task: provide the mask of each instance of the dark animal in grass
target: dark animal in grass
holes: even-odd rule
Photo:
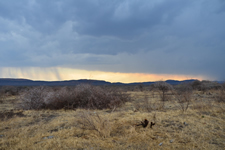
[[[155,125],[156,124],[152,122],[151,121],[150,128],[153,128],[151,127]]]
[[[147,127],[147,126],[149,122],[146,118],[145,120],[140,122],[142,123],[137,125],[137,126],[141,126],[140,125],[144,127],[144,128]]]

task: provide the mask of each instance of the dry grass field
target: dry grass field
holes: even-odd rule
[[[225,149],[225,103],[216,101],[219,94],[219,90],[212,90],[207,92],[195,91],[190,95],[190,101],[180,104],[172,93],[167,94],[169,100],[161,102],[159,93],[151,91],[140,92],[126,92],[132,96],[132,100],[119,107],[114,109],[92,110],[85,109],[67,110],[62,109],[58,110],[43,109],[39,110],[22,110],[16,109],[16,104],[19,103],[20,97],[16,96],[8,96],[1,100],[0,107],[0,150],[6,150],[10,149],[15,150],[38,150],[43,149],[60,150],[79,150],[83,149],[90,150],[108,149],[117,150],[125,149],[132,150],[157,150],[161,149],[165,150],[178,149],[203,150],[201,149],[216,150]],[[146,118],[149,122],[148,126],[144,128],[140,123]],[[187,110],[183,110],[182,104],[184,106],[188,105]],[[150,127],[150,122],[156,124]]]

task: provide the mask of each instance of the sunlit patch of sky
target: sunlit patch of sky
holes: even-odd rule
[[[91,71],[75,69],[67,68],[40,68],[34,67],[36,68],[6,68],[0,69],[0,77],[7,78],[21,78],[37,80],[56,81],[68,80],[75,79],[80,79],[99,80],[103,80],[111,82],[121,82],[125,83],[138,82],[159,81],[164,81],[168,79],[176,80],[180,80],[197,79],[201,80],[207,77],[202,76],[190,76],[184,75],[162,74],[156,74],[134,73],[127,73],[113,72]]]

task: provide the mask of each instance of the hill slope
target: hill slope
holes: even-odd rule
[[[43,85],[50,86],[73,86],[84,83],[95,85],[140,85],[138,84],[149,85],[154,83],[156,82],[147,82],[129,83],[128,84],[117,82],[118,83],[113,83],[105,81],[99,80],[86,80],[88,79],[75,80],[57,81],[36,81],[27,79],[23,79],[5,78],[0,78],[0,86],[39,86]],[[175,80],[167,80],[166,82],[172,85],[181,84],[179,83],[186,82],[191,82],[196,80],[192,79],[190,80],[179,81]]]

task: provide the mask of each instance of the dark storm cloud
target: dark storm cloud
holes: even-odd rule
[[[185,2],[182,2],[178,0],[171,0],[170,2],[166,1],[162,3],[143,1],[110,1],[112,2],[105,1],[103,7],[100,2],[96,4],[92,7],[87,7],[88,11],[81,7],[75,12],[82,12],[78,19],[81,24],[78,24],[77,29],[75,26],[75,30],[78,29],[78,33],[91,35],[96,36],[115,36],[120,38],[122,37],[129,38],[133,38],[133,36],[137,36],[141,34],[146,30],[151,28],[156,25],[161,23],[163,24],[171,22],[175,16],[179,14],[185,6]],[[88,6],[85,3],[84,6]],[[85,14],[85,18],[84,15],[81,14]]]
[[[224,28],[225,24],[225,1],[221,0],[189,0],[185,1],[177,0],[113,0],[109,1],[105,0],[30,0],[22,0],[18,1],[10,0],[0,1],[0,54],[0,67],[12,67],[35,66],[45,67],[60,66],[67,66],[81,69],[123,72],[132,72],[174,74],[201,75],[220,80],[225,79],[225,71],[223,68],[225,64],[225,32]]]
[[[152,27],[158,24],[166,24],[172,21],[175,16],[179,15],[179,14],[189,3],[177,0],[172,0],[163,2],[159,2],[155,1],[149,2],[146,0],[141,1],[133,0],[127,0],[123,1],[119,0],[109,1],[90,0],[80,1],[67,0],[66,2],[62,1],[53,0],[46,1],[42,0],[36,1],[31,1],[23,0],[16,2],[12,0],[8,0],[10,1],[1,2],[0,11],[2,17],[20,22],[25,19],[26,23],[30,25],[37,30],[45,34],[56,30],[64,24],[68,20],[76,22],[76,25],[74,25],[74,31],[80,34],[83,34],[97,36],[115,36],[119,38],[123,37],[130,38],[134,38],[131,36],[139,35],[143,34],[143,31]]]

